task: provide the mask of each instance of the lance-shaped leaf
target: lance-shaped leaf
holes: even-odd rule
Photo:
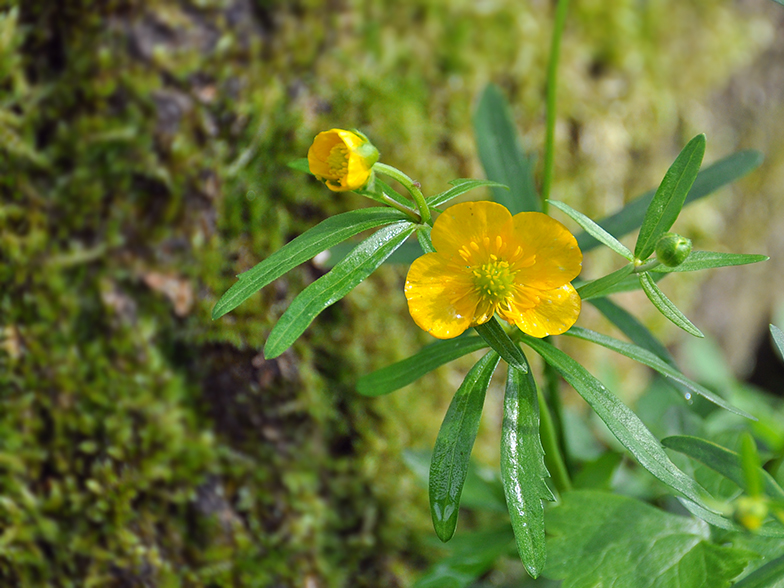
[[[544,453],[539,434],[539,411],[536,384],[531,373],[523,374],[519,370],[509,369],[507,375],[501,443],[501,475],[508,509],[520,558],[529,574],[534,578],[538,577],[545,565],[546,555],[543,500],[551,501],[555,499],[544,480],[549,475],[544,462]]]
[[[238,275],[238,280],[221,298],[216,304],[212,313],[212,318],[216,319],[231,311],[259,290],[295,267],[331,247],[363,231],[403,220],[407,217],[401,212],[385,207],[376,207],[356,210],[336,215],[327,219],[300,235],[251,269]]]
[[[692,436],[672,436],[661,440],[664,446],[684,454],[704,464],[729,479],[742,488],[746,488],[746,479],[739,454],[710,441]],[[757,467],[756,472],[760,478],[765,492],[769,497],[780,500],[784,500],[784,491],[770,474],[761,467]]]
[[[735,407],[706,388],[688,378],[675,368],[650,351],[636,345],[624,342],[591,330],[574,326],[564,334],[592,342],[617,352],[653,369],[662,375],[679,383],[717,405],[731,412],[752,420],[757,420],[755,417]]]
[[[756,570],[733,585],[733,588],[781,588],[784,577],[784,555],[769,562]]]
[[[408,358],[361,377],[357,383],[357,389],[359,393],[368,396],[378,396],[386,394],[401,388],[413,382],[427,373],[447,363],[465,355],[488,346],[486,342],[480,337],[474,336],[464,336],[453,339],[439,341],[425,347],[416,354]]]
[[[665,175],[651,203],[646,211],[635,248],[634,254],[638,259],[645,260],[652,254],[661,235],[670,229],[680,213],[687,195],[693,184],[698,174],[704,154],[706,141],[705,136],[701,134],[693,138],[683,149]]]
[[[739,532],[746,533],[749,531],[740,525],[716,512],[708,511],[701,506],[685,498],[678,497],[679,502],[692,514],[710,524],[719,528]],[[766,537],[784,538],[784,527],[774,521],[772,521],[753,531],[755,534]]]
[[[417,233],[417,237],[419,244],[422,249],[423,253],[432,253],[436,251],[432,243],[431,234],[431,228],[427,225],[423,225],[418,228]]]
[[[508,191],[509,189],[506,185],[496,182],[488,180],[472,179],[461,179],[453,180],[449,182],[453,187],[443,192],[427,198],[428,205],[432,207],[439,207],[453,199],[471,190],[481,187],[490,187],[495,189]]]
[[[784,359],[784,332],[775,325],[771,324],[769,328],[775,344],[777,349],[780,356]]]
[[[269,359],[279,356],[300,336],[318,314],[326,308],[339,300],[365,279],[416,230],[416,225],[408,222],[400,222],[381,229],[361,243],[345,258],[328,273],[311,284],[297,296],[273,328],[264,347],[265,358]]]
[[[685,205],[709,195],[721,187],[729,184],[746,175],[761,165],[763,157],[759,151],[748,150],[735,153],[716,162],[700,171],[686,199]],[[650,190],[632,201],[618,212],[598,222],[605,230],[619,238],[629,233],[641,225],[646,212],[655,194],[655,190]],[[576,237],[580,248],[584,253],[599,245],[599,241],[587,233],[582,233]]]
[[[512,367],[525,373],[529,372],[527,362],[520,348],[509,336],[498,321],[495,316],[484,324],[474,327],[476,331],[487,343],[498,354]]]
[[[437,536],[446,543],[453,535],[456,527],[461,495],[467,472],[471,452],[476,438],[487,388],[500,359],[496,352],[490,351],[471,369],[455,394],[446,414],[435,443],[431,463],[429,481],[429,491],[431,514]]]
[[[552,200],[548,200],[548,202],[565,213],[583,228],[589,234],[623,257],[630,261],[635,260],[632,252],[612,235],[587,216],[569,206],[564,203]]]
[[[662,265],[656,267],[649,271],[662,273],[681,272],[687,272],[724,267],[750,264],[768,260],[769,256],[753,254],[742,254],[699,251],[693,251],[686,259],[683,263],[675,267],[669,267]]]
[[[701,331],[689,321],[689,320],[666,296],[658,287],[649,274],[646,272],[639,275],[640,283],[644,292],[654,306],[668,319],[676,325],[692,335],[700,338],[704,337]]]
[[[593,298],[601,298],[618,291],[616,288],[624,279],[631,275],[634,269],[634,264],[627,264],[627,265],[607,275],[592,281],[581,284],[576,289],[582,300],[589,300]]]
[[[534,160],[523,152],[517,138],[517,131],[509,112],[508,106],[500,90],[495,85],[488,85],[484,90],[474,117],[474,125],[479,156],[488,178],[509,187],[508,191],[493,187],[494,200],[508,208],[513,215],[520,212],[540,210],[540,205],[533,181]]]
[[[626,336],[637,345],[653,353],[673,367],[677,369],[674,359],[664,345],[641,323],[632,315],[625,310],[606,298],[599,298],[590,301],[592,305],[596,308]]]
[[[523,334],[523,341],[541,355],[546,362],[555,368],[574,389],[584,398],[624,447],[628,449],[641,465],[663,483],[709,510],[715,510],[707,503],[713,499],[700,485],[675,466],[664,451],[660,443],[635,414],[582,366],[566,354],[549,343]]]

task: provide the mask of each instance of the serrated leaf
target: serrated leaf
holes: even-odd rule
[[[471,369],[455,394],[446,414],[438,434],[433,451],[429,479],[429,494],[432,519],[437,536],[444,542],[449,541],[454,533],[457,522],[461,495],[467,472],[470,456],[479,426],[485,395],[493,374],[500,360],[499,355],[491,350]]]
[[[664,446],[684,454],[702,463],[726,477],[742,488],[746,487],[745,478],[739,454],[710,441],[692,436],[672,436],[661,440]],[[761,467],[756,467],[763,483],[763,487],[767,495],[772,498],[784,500],[784,491],[770,474]]]
[[[715,268],[750,264],[768,260],[769,256],[753,254],[743,254],[712,252],[697,251],[693,251],[686,259],[683,263],[675,267],[669,267],[662,265],[655,267],[651,271],[660,273],[683,272],[689,272]]]
[[[784,555],[769,562],[756,570],[733,585],[733,588],[784,588]]]
[[[592,281],[584,283],[576,287],[577,292],[583,300],[589,300],[593,298],[601,298],[617,291],[615,289],[620,282],[632,274],[634,270],[633,264],[627,264],[627,265],[607,275]]]
[[[264,354],[267,359],[275,358],[285,351],[304,331],[321,311],[339,300],[365,279],[416,230],[416,226],[409,222],[400,222],[381,229],[361,243],[345,258],[328,273],[311,284],[296,297],[272,329],[264,348]]]
[[[534,162],[533,157],[526,156],[518,143],[517,130],[510,115],[507,103],[500,90],[495,85],[488,85],[484,90],[474,117],[474,124],[478,153],[488,179],[493,180],[509,187],[508,191],[497,188],[492,189],[494,200],[508,208],[513,215],[525,211],[537,211],[541,209],[533,178]]]
[[[646,271],[639,276],[641,286],[646,295],[653,305],[670,321],[690,334],[697,337],[703,338],[704,336],[700,330],[689,321],[685,316],[666,296],[658,287]]]
[[[428,198],[426,203],[431,207],[439,207],[453,199],[471,190],[481,187],[489,187],[507,191],[510,189],[505,185],[491,180],[469,179],[456,179],[449,182],[453,187],[445,191]]]
[[[631,251],[613,236],[588,217],[564,203],[552,200],[548,200],[548,202],[565,213],[584,229],[590,235],[629,261],[633,261],[634,257]]]
[[[735,407],[706,388],[688,378],[677,369],[650,351],[634,344],[624,342],[591,330],[574,326],[564,334],[566,335],[592,342],[617,352],[655,370],[662,375],[679,383],[722,408],[751,420],[757,420],[755,417]]]
[[[575,390],[584,398],[624,447],[628,449],[641,465],[663,483],[709,510],[715,510],[705,502],[713,499],[703,488],[674,465],[662,448],[659,442],[635,414],[582,366],[566,354],[549,343],[523,334],[523,342],[533,348],[549,364],[554,367]]]
[[[645,260],[652,254],[660,237],[671,228],[678,216],[685,202],[686,197],[698,174],[704,154],[706,142],[705,135],[701,134],[690,140],[667,171],[654,197],[645,214],[635,248],[634,254],[638,259]]]
[[[355,210],[330,217],[307,231],[290,242],[248,271],[239,274],[238,280],[217,302],[211,314],[214,321],[235,308],[259,290],[295,267],[320,253],[365,230],[370,229],[400,221],[406,218],[403,213],[389,208],[378,207]]]
[[[562,503],[548,511],[548,564],[545,570],[545,577],[563,580],[562,588],[628,587],[663,588],[727,588],[755,556],[754,552],[711,544],[709,528],[703,521],[667,513],[635,499],[605,492],[591,491],[572,491],[564,494]]]
[[[735,153],[716,162],[700,171],[686,198],[684,206],[711,194],[721,187],[729,184],[746,175],[760,166],[763,160],[763,156],[759,151],[747,150]],[[655,194],[655,190],[650,190],[629,203],[617,213],[598,221],[598,224],[610,233],[620,238],[641,226],[644,216]],[[578,245],[584,253],[599,245],[599,242],[587,233],[582,233],[577,236]]]
[[[772,323],[769,327],[772,336],[780,357],[784,360],[784,332]]]
[[[504,415],[502,425],[501,450],[501,476],[512,526],[515,536],[518,552],[522,562],[531,577],[537,578],[544,568],[546,556],[543,500],[555,500],[545,481],[549,475],[544,462],[544,455],[539,432],[539,409],[536,384],[531,373],[524,374],[514,369],[508,369],[504,402]]]
[[[509,336],[495,317],[492,317],[487,323],[473,327],[476,331],[495,352],[499,354],[504,361],[514,368],[526,373],[528,372],[528,366],[525,357],[520,348]]]
[[[448,340],[439,341],[425,347],[413,356],[361,377],[357,382],[357,389],[359,393],[368,396],[378,396],[390,393],[407,385],[433,370],[453,360],[488,346],[486,342],[480,337],[474,336],[466,336]]]

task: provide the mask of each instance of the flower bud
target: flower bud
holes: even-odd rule
[[[769,511],[768,503],[761,497],[740,496],[734,503],[734,511],[733,518],[746,528],[752,531],[756,530],[761,527],[767,516]]]
[[[378,151],[369,141],[365,135],[357,131],[351,131],[339,129],[333,129],[317,134],[308,152],[308,160],[310,172],[318,179],[324,182],[331,191],[345,191],[361,189],[368,183],[372,175],[372,167],[379,157]]]
[[[684,262],[691,252],[692,248],[692,244],[691,240],[675,233],[665,233],[659,240],[656,246],[655,252],[657,260],[664,265],[668,267],[675,267]]]

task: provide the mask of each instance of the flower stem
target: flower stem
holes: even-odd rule
[[[544,167],[541,191],[542,211],[547,214],[548,208],[548,201],[552,181],[554,161],[554,146],[556,115],[557,73],[562,33],[564,29],[569,4],[569,0],[558,0],[553,28],[547,74],[546,87],[546,128],[544,162]]]
[[[653,259],[649,261],[638,265],[635,261],[635,266],[633,270],[633,273],[637,274],[646,272],[662,264],[658,259]]]
[[[555,487],[559,494],[561,494],[572,489],[571,481],[562,456],[552,419],[547,403],[541,391],[542,390],[538,390],[538,396],[540,411],[540,436],[545,454],[545,462],[551,475],[552,480]]]
[[[411,195],[417,206],[423,223],[432,224],[430,211],[423,194],[419,188],[419,184],[398,169],[382,163],[378,162],[374,164],[373,169],[378,172],[388,176],[396,180],[405,187]]]

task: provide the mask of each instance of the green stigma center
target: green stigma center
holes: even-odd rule
[[[331,174],[335,177],[340,177],[345,176],[348,170],[348,159],[349,155],[347,146],[341,142],[332,147],[326,160]]]
[[[506,261],[495,259],[476,267],[473,269],[474,283],[484,298],[497,302],[504,300],[513,293],[514,283],[514,279],[516,272],[511,269],[509,263]]]

